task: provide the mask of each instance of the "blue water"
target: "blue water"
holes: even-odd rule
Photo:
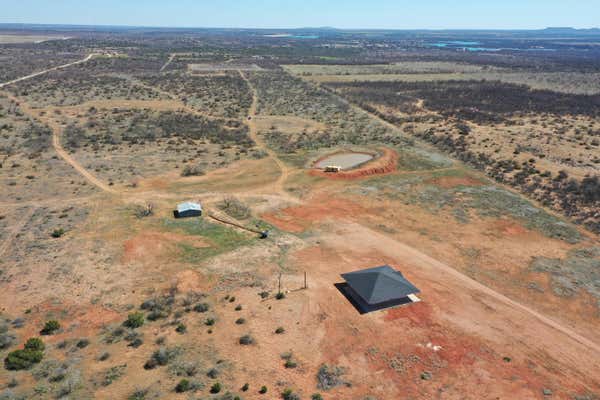
[[[432,47],[443,48],[473,52],[488,52],[511,51],[556,51],[555,49],[539,48],[519,49],[521,48],[501,48],[481,47],[476,45],[482,44],[481,42],[471,41],[446,41],[442,42],[432,43],[427,43],[426,46]]]

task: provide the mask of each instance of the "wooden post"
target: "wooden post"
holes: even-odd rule
[[[304,273],[304,289],[307,289],[307,275],[305,270]]]
[[[281,292],[281,273],[279,273],[278,284],[278,294],[282,293]]]

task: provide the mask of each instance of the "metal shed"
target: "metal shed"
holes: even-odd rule
[[[176,210],[174,210],[174,218],[183,218],[201,216],[202,214],[202,207],[199,203],[189,202],[185,202],[178,205]]]
[[[346,284],[336,285],[339,289],[356,308],[359,312],[364,313],[404,304],[411,303],[420,300],[415,295],[421,291],[416,287],[403,276],[401,272],[395,270],[388,265],[384,265],[377,267],[371,268],[348,273],[340,275],[345,279]]]

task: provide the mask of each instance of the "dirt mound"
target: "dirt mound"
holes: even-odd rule
[[[356,169],[334,173],[327,173],[319,169],[313,169],[308,173],[313,176],[319,176],[334,179],[357,179],[367,177],[374,175],[380,175],[392,173],[397,169],[398,161],[398,155],[394,150],[386,148],[382,148],[380,157],[377,158]]]

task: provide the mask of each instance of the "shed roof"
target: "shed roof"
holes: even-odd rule
[[[377,304],[406,297],[411,294],[419,293],[420,291],[399,272],[386,265],[340,275],[347,281],[351,289],[355,292],[368,304]]]
[[[185,203],[181,203],[177,206],[177,210],[179,213],[191,210],[202,211],[202,207],[199,203],[189,202],[183,202]]]

